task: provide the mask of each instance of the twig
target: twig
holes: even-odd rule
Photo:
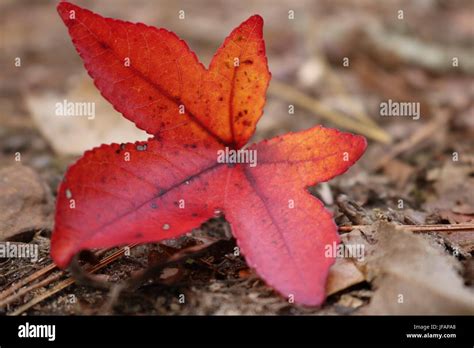
[[[77,280],[87,285],[101,289],[109,289],[108,300],[102,308],[101,313],[109,313],[112,309],[123,291],[132,291],[136,289],[149,279],[160,275],[163,269],[180,265],[184,259],[190,256],[194,257],[198,257],[206,253],[212,248],[216,248],[222,245],[228,244],[229,240],[219,239],[212,239],[203,244],[192,246],[179,251],[172,255],[167,259],[143,270],[136,275],[118,284],[109,282],[99,281],[88,273],[84,272],[77,262],[77,260],[73,261],[75,270],[74,271],[75,277],[79,277]],[[198,259],[202,261],[203,257]]]
[[[21,314],[25,311],[53,295],[74,283],[74,281],[72,278],[68,278],[54,286],[53,288],[45,292],[39,296],[35,297],[30,301],[16,309],[16,310],[6,315],[17,316]]]
[[[42,294],[34,298],[14,311],[8,314],[14,316],[19,315],[32,307],[53,295],[75,283],[75,279],[69,278],[57,284],[51,289],[48,290]],[[93,273],[105,267],[120,257],[126,252],[127,248],[132,249],[137,244],[133,244],[116,251],[110,255],[101,260],[97,265],[92,266],[89,270],[90,273]]]
[[[5,306],[12,302],[31,291],[36,289],[40,287],[48,285],[59,279],[61,276],[65,275],[65,271],[60,271],[60,272],[45,279],[38,283],[36,283],[25,288],[21,289],[23,287],[30,283],[35,281],[44,275],[57,268],[57,266],[52,262],[30,275],[22,279],[16,283],[6,289],[0,293],[0,308]],[[100,249],[95,252],[95,257],[99,257],[111,249]],[[19,288],[21,290],[14,294]]]
[[[0,301],[4,299],[14,292],[18,289],[24,286],[29,283],[34,281],[42,276],[47,273],[48,273],[56,268],[56,266],[54,263],[50,263],[50,264],[42,268],[30,275],[22,279],[16,283],[4,290],[0,293]],[[2,307],[1,303],[0,307]]]
[[[89,282],[93,285],[97,285],[95,279],[88,275],[105,267],[123,255],[127,249],[135,247],[138,244],[133,244],[119,250],[104,258],[97,264],[89,267],[84,270],[76,266],[75,271],[76,276],[80,273],[79,280],[71,277],[62,281],[40,295],[35,297],[31,300],[7,315],[18,315],[62,290],[77,282],[84,281]],[[5,306],[33,290],[46,286],[62,277],[66,272],[61,271],[27,287],[22,289],[17,293],[10,296],[14,291],[39,278],[43,275],[56,268],[54,264],[49,265],[20,281],[11,289],[4,291],[0,307]],[[175,264],[187,255],[200,255],[210,246],[216,244],[216,240],[206,245],[201,245],[189,248],[174,255],[164,263],[145,272],[139,278],[149,277],[153,273],[155,273],[158,269]],[[96,256],[104,254],[107,249],[96,251]],[[134,281],[130,281],[125,284],[132,286],[137,283]]]
[[[354,99],[348,96],[346,87],[343,81],[339,77],[338,75],[334,73],[332,69],[330,69],[329,65],[324,58],[323,63],[327,72],[328,81],[339,94],[338,95],[352,110],[352,115],[362,122],[374,127],[379,128],[379,126],[365,111],[359,110],[359,105],[354,102]]]
[[[397,57],[406,63],[416,65],[430,71],[437,72],[450,72],[458,70],[466,74],[474,74],[474,62],[472,59],[472,47],[464,47],[460,45],[455,46],[451,45],[448,47],[445,45],[431,43],[427,41],[422,41],[421,39],[384,30],[383,26],[378,23],[364,26],[364,30],[371,42],[378,50]],[[459,66],[455,67],[451,64],[453,57],[459,58]]]
[[[391,150],[378,161],[374,165],[372,168],[373,171],[376,171],[380,169],[393,159],[397,157],[401,154],[407,151],[414,149],[416,145],[427,139],[439,129],[447,122],[448,117],[438,117],[416,131],[409,137],[392,146]]]
[[[456,224],[446,225],[439,224],[435,225],[398,225],[398,227],[414,232],[443,232],[464,231],[474,231],[474,224]],[[339,231],[344,232],[349,232],[355,229],[364,228],[370,225],[354,225],[350,226],[338,226]]]
[[[182,261],[184,259],[189,256],[198,257],[202,260],[201,256],[206,253],[213,248],[217,248],[223,245],[230,243],[228,240],[222,239],[215,240],[211,240],[204,244],[197,245],[181,250],[174,254],[168,259],[160,263],[146,269],[141,272],[136,276],[127,280],[126,283],[127,283],[126,288],[129,289],[133,289],[141,285],[144,281],[161,273],[164,268],[169,267],[178,266]]]
[[[24,295],[32,291],[50,284],[60,279],[65,273],[62,271],[59,272],[51,275],[43,280],[21,289],[16,293],[12,294],[11,296],[7,297],[0,302],[0,308],[1,308],[15,301],[20,298]]]
[[[364,135],[372,139],[388,145],[392,140],[391,136],[382,129],[378,127],[357,121],[350,118],[329,108],[315,99],[296,89],[286,84],[273,79],[269,89],[270,93],[276,96],[284,99],[317,114],[338,126]]]

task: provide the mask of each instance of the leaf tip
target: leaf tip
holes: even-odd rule
[[[68,266],[72,258],[77,251],[72,249],[72,244],[67,242],[66,239],[54,238],[60,234],[53,232],[51,242],[51,249],[50,253],[51,257],[54,262],[59,268],[64,269]]]
[[[367,140],[364,136],[360,135],[353,135],[354,143],[355,147],[359,150],[358,152],[356,161],[364,154],[367,148],[368,144]]]
[[[75,10],[79,9],[79,7],[73,4],[66,1],[60,1],[57,6],[57,11],[60,16],[66,25],[71,19],[71,11],[75,11]]]
[[[247,25],[252,28],[260,38],[263,34],[263,26],[264,22],[263,18],[260,15],[256,14],[250,17],[244,22],[241,24],[246,25]]]
[[[263,25],[264,21],[262,17],[260,15],[256,14],[255,14],[250,17],[249,17],[248,21],[255,22],[253,23]]]

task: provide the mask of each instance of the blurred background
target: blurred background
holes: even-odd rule
[[[472,1],[439,1],[431,0],[409,1],[215,1],[106,1],[75,1],[80,5],[106,16],[168,28],[185,40],[206,66],[215,51],[234,27],[253,14],[259,13],[265,20],[264,33],[270,70],[273,76],[264,116],[258,126],[255,140],[320,124],[336,127],[365,135],[373,144],[368,148],[377,155],[393,150],[393,145],[441,118],[442,126],[435,127],[424,137],[425,149],[432,154],[445,148],[447,141],[451,149],[467,155],[472,148],[473,115],[474,31],[474,5]],[[85,150],[105,142],[142,139],[144,135],[116,113],[100,96],[88,77],[64,27],[55,10],[56,1],[35,0],[0,0],[1,54],[0,58],[2,69],[0,128],[0,163],[9,163],[11,153],[20,150],[29,164],[41,172],[51,167],[52,155],[79,155]],[[52,105],[64,99],[96,101],[97,116],[95,120],[50,118]],[[421,120],[399,117],[380,117],[380,103],[388,100],[420,102]],[[457,140],[447,139],[455,132]],[[180,11],[184,11],[184,19],[179,18]]]
[[[319,1],[269,0],[248,1],[119,0],[73,1],[101,15],[167,28],[186,41],[206,67],[216,50],[233,28],[253,14],[260,14],[264,19],[264,35],[272,78],[264,113],[255,133],[254,141],[320,124],[364,135],[369,141],[369,147],[362,160],[346,175],[311,189],[334,213],[338,223],[369,223],[380,217],[400,224],[457,223],[473,222],[474,212],[474,2],[455,0],[383,1],[369,0]],[[104,143],[141,140],[148,137],[119,114],[101,97],[88,76],[55,9],[57,1],[35,0],[0,0],[1,65],[0,105],[0,196],[8,197],[8,208],[0,220],[4,224],[2,240],[38,230],[51,229],[55,190],[67,167],[86,150]],[[474,273],[472,258],[474,236],[472,232],[437,235],[449,251],[456,250],[461,255],[463,282],[472,287]],[[96,119],[76,118],[60,119],[54,115],[54,104],[64,99],[96,102]],[[420,103],[420,118],[380,116],[380,105],[388,100]],[[27,178],[13,194],[10,186],[19,177]],[[15,166],[19,154],[26,169]]]

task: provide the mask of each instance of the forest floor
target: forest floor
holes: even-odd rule
[[[333,213],[338,226],[360,226],[340,230],[342,243],[365,245],[364,260],[338,259],[329,276],[327,300],[321,308],[302,307],[279,296],[247,266],[242,255],[235,254],[235,243],[224,217],[213,219],[180,239],[131,247],[98,270],[94,279],[82,278],[82,285],[65,283],[72,275],[52,268],[37,281],[53,276],[53,281],[38,285],[24,294],[13,291],[7,305],[5,293],[20,281],[51,264],[49,253],[56,190],[67,168],[85,150],[103,143],[138,140],[146,138],[107,104],[93,86],[56,13],[53,1],[3,1],[0,6],[0,31],[4,34],[0,62],[3,67],[0,99],[0,240],[39,246],[38,262],[20,258],[0,258],[0,312],[7,314],[265,314],[474,314],[474,90],[473,39],[474,7],[471,1],[392,1],[300,1],[297,6],[286,0],[270,6],[268,2],[234,2],[204,1],[199,4],[176,1],[121,1],[119,6],[100,1],[91,4],[77,3],[108,16],[142,22],[170,29],[186,40],[205,64],[230,30],[254,12],[265,17],[265,39],[272,78],[264,113],[253,141],[320,124],[364,135],[370,140],[367,152],[359,162],[345,174],[329,182],[308,189]],[[66,97],[96,101],[98,121],[76,120],[72,125],[49,121],[48,104]],[[380,117],[380,104],[388,100],[420,103],[420,117]],[[161,265],[158,273],[131,284],[147,268]],[[297,18],[287,26],[281,25],[281,16],[285,17],[292,8]],[[183,5],[190,20],[179,21],[175,15]],[[167,259],[183,254],[179,262],[167,264]],[[459,224],[471,224],[471,229],[455,230]],[[100,259],[121,249],[114,248],[100,255]],[[295,114],[288,115],[288,104],[295,105]],[[14,67],[15,57],[21,57],[21,67]],[[82,259],[98,264],[87,253]],[[202,245],[199,254],[186,253]],[[350,57],[349,66],[344,66],[344,57]],[[424,225],[442,226],[440,231]],[[207,247],[209,239],[219,241]],[[399,20],[399,10],[403,10],[404,18]]]

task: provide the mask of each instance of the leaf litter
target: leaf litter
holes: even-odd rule
[[[455,115],[444,128],[438,129],[439,134],[426,142],[435,146],[407,150],[396,158],[411,168],[401,178],[394,175],[404,165],[396,165],[381,172],[371,172],[365,164],[353,169],[353,174],[332,181],[328,186],[334,199],[345,193],[351,205],[364,208],[347,215],[352,209],[341,210],[337,205],[327,205],[335,213],[337,224],[349,224],[352,219],[371,223],[379,218],[394,221],[399,224],[447,224],[471,215],[466,203],[459,202],[456,195],[446,198],[432,186],[442,180],[450,181],[450,176],[425,175],[442,169],[444,164],[452,165],[452,153],[455,149],[460,155],[460,164],[472,165],[472,96],[469,76],[458,74],[432,76],[417,68],[408,68],[402,60],[390,67],[382,65],[387,61],[378,57],[378,66],[368,58],[360,40],[353,40],[344,47],[358,51],[359,69],[338,69],[339,57],[334,58],[334,48],[338,47],[337,39],[351,37],[342,31],[332,31],[330,35],[340,35],[322,50],[323,58],[328,60],[331,74],[348,82],[351,97],[362,101],[368,112],[372,114],[373,98],[382,90],[387,97],[391,96],[393,84],[388,83],[383,74],[379,75],[379,90],[371,90],[369,99],[364,83],[369,83],[361,68],[363,61],[380,73],[390,68],[397,79],[409,79],[408,95],[414,91],[422,95],[433,113],[439,112],[435,105],[442,105]],[[182,313],[315,314],[357,314],[370,305],[371,299],[379,289],[375,284],[377,277],[354,284],[331,295],[323,307],[311,309],[289,304],[271,292],[247,266],[242,257],[231,254],[211,254],[207,266],[191,259],[184,263],[190,271],[179,285],[159,286],[151,284],[140,288],[134,294],[123,294],[110,313],[123,314],[149,313],[172,314]],[[23,56],[36,55],[31,64],[22,69],[5,70],[6,84],[2,87],[8,94],[2,97],[2,105],[7,107],[0,116],[2,124],[0,128],[0,165],[5,166],[11,165],[11,155],[20,150],[25,163],[32,166],[53,193],[56,189],[57,177],[63,174],[65,166],[56,167],[56,155],[38,141],[43,140],[32,124],[18,87],[30,94],[41,82],[41,86],[57,85],[80,70],[71,71],[73,67],[81,64],[63,64],[75,60],[71,50],[64,50],[66,42],[60,23],[52,20],[53,12],[45,6],[37,5],[28,12],[36,19],[29,22],[35,37],[26,47],[18,46]],[[89,287],[73,285],[68,289],[28,310],[27,314],[95,314],[107,297],[107,293]],[[421,237],[439,244],[440,254],[459,260],[442,270],[452,274],[452,270],[459,275],[468,289],[474,287],[474,277],[472,257],[472,232],[433,232]],[[1,260],[0,269],[3,288],[27,275],[48,261],[49,240],[41,236],[44,232],[35,236],[31,243],[39,244],[41,263],[35,264],[14,259]],[[158,244],[133,248],[130,256],[120,259],[103,270],[109,281],[118,282],[126,279],[146,266],[149,252],[162,247]],[[278,111],[288,106],[277,97],[267,101],[278,119],[267,131],[257,134],[258,139],[274,136],[283,129],[294,131],[314,125],[315,115],[297,108],[297,115],[292,116],[291,123],[285,115],[276,115]],[[307,58],[292,47],[291,61],[285,58],[286,51],[267,38],[274,76],[295,85],[291,77],[300,62]],[[376,121],[398,141],[415,129],[424,127],[423,117],[420,123]],[[181,25],[182,34],[193,39],[193,47],[211,47],[210,52],[214,49],[219,38],[211,24],[208,36],[186,29],[187,25]],[[462,30],[462,22],[451,21],[452,17],[465,12],[462,5],[452,6],[450,16],[436,8],[425,8],[421,13],[437,14],[456,31]],[[332,8],[330,17],[320,16],[321,26],[344,17],[345,9],[339,8],[337,4],[321,2],[313,5],[319,9],[313,13],[329,13],[323,8]],[[16,6],[9,6],[0,16],[8,16],[6,31],[18,35],[21,31],[14,27],[26,15],[24,11],[15,11]],[[301,34],[279,28],[271,19],[266,21],[266,35],[289,38],[288,42],[296,43]],[[207,223],[182,240],[193,240],[195,232],[217,236],[225,234],[225,221]],[[305,88],[309,95],[330,95],[336,92],[324,74],[317,86]],[[143,11],[133,19],[151,18],[170,27],[176,23],[164,16],[160,19],[154,18],[153,5],[144,4]],[[50,57],[35,45],[52,32],[56,33],[54,44],[49,43],[49,52],[56,52]],[[469,184],[469,171],[451,171],[451,177],[460,182],[465,181],[464,194],[473,188]],[[424,206],[428,197],[430,202],[443,199],[450,214]],[[182,292],[193,306],[182,306],[176,297]],[[375,163],[379,159],[376,155],[366,154],[366,161]],[[244,17],[247,13],[241,8],[232,18]],[[400,197],[404,199],[405,209],[398,209],[397,204]],[[428,20],[423,30],[433,30],[439,26],[430,26]],[[450,310],[457,309],[455,300],[449,300]],[[107,7],[98,3],[93,5],[99,12]],[[457,35],[452,41],[462,45],[461,35]],[[211,269],[210,264],[225,273],[226,277]],[[74,303],[69,300],[73,293],[79,300]],[[384,148],[373,142],[370,148]],[[392,6],[380,3],[373,8]],[[123,11],[132,9],[124,2]],[[360,13],[353,11],[352,16],[359,18]],[[322,36],[329,35],[329,31],[320,31]],[[179,249],[182,245],[169,241]],[[400,178],[407,185],[399,185]],[[374,16],[378,21],[384,16]],[[37,65],[35,59],[44,63]],[[365,275],[363,268],[358,271]],[[439,257],[435,252],[431,257]],[[440,298],[430,295],[431,299]]]

